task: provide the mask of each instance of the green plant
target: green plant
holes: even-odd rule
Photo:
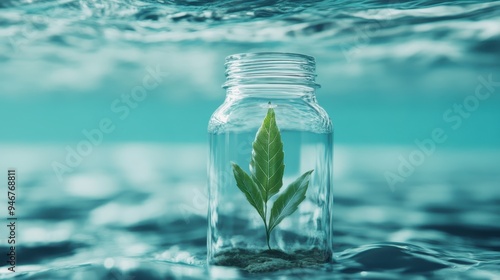
[[[257,211],[264,223],[266,234],[267,247],[271,249],[269,242],[271,233],[278,224],[285,218],[295,212],[300,204],[305,198],[312,170],[306,172],[289,185],[284,191],[280,193],[274,202],[268,216],[268,201],[279,192],[283,184],[284,166],[284,159],[283,144],[273,108],[269,108],[266,116],[256,135],[256,137],[252,145],[252,155],[250,163],[250,167],[251,175],[245,172],[240,166],[233,162],[231,163],[235,180],[239,189],[243,192],[249,202]]]

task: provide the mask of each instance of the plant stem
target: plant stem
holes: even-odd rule
[[[270,246],[269,240],[270,242],[270,236],[268,231],[266,228],[266,235],[267,241],[267,245],[270,251],[271,250],[272,250]]]
[[[269,244],[270,238],[270,234],[268,229],[268,225],[266,219],[267,221],[267,200],[265,203],[264,214],[264,218],[265,216],[264,222],[266,233],[266,237],[267,245],[269,249],[270,250],[271,250],[270,243]]]

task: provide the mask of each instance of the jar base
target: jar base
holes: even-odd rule
[[[305,250],[298,250],[291,253],[286,253],[279,250],[254,250],[248,249],[232,248],[220,252],[215,255],[211,264],[212,265],[236,267],[248,273],[256,273],[271,272],[285,269],[302,268],[310,268],[319,267],[323,264],[331,261],[331,254],[326,253],[324,250],[315,249]]]

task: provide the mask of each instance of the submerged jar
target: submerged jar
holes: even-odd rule
[[[228,56],[226,60],[226,100],[213,114],[208,127],[210,146],[208,173],[209,208],[208,213],[208,261],[209,265],[233,266],[251,272],[278,270],[283,268],[313,266],[330,261],[332,257],[332,156],[333,136],[331,120],[323,108],[316,102],[315,90],[320,86],[315,83],[315,61],[313,57],[290,53],[248,53]]]

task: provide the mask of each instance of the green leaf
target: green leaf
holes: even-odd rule
[[[257,133],[253,146],[252,156],[250,164],[250,170],[253,176],[253,179],[260,189],[265,203],[282,188],[282,180],[284,172],[284,159],[283,144],[281,138],[280,132],[276,123],[275,113],[273,108],[269,108],[266,116],[262,124]]]
[[[233,173],[238,187],[245,195],[250,204],[255,208],[265,223],[264,204],[262,195],[258,187],[249,175],[243,170],[237,164],[232,162]]]
[[[286,190],[282,193],[279,196],[274,203],[272,208],[271,213],[269,224],[269,233],[286,217],[292,214],[297,210],[299,205],[305,198],[310,179],[310,175],[314,171],[312,170],[306,172],[288,186]]]
[[[250,170],[252,177],[243,170],[236,163],[232,163],[233,173],[238,187],[245,195],[250,204],[256,209],[263,221],[266,232],[267,247],[271,250],[270,241],[270,236],[274,228],[285,218],[295,212],[300,204],[305,198],[309,183],[312,170],[305,173],[288,186],[286,190],[279,195],[272,207],[270,215],[268,215],[268,200],[279,192],[283,184],[284,166],[284,159],[283,144],[273,108],[269,108],[266,116],[261,126],[258,131],[252,146],[252,155],[250,163]]]

